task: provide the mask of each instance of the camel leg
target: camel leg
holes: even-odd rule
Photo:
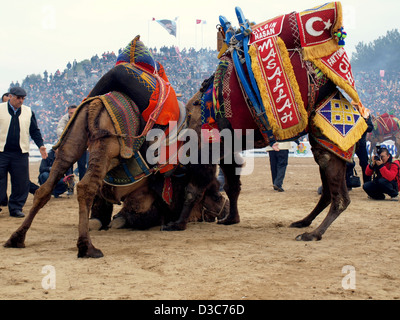
[[[4,245],[4,247],[25,248],[25,240],[26,234],[30,227],[35,217],[38,212],[51,198],[51,194],[55,187],[58,182],[67,170],[74,162],[60,158],[56,158],[51,171],[48,179],[36,192],[34,196],[33,204],[28,214],[19,228],[15,231]],[[77,160],[79,157],[77,155]]]
[[[320,200],[314,210],[305,218],[299,222],[295,222],[292,226],[297,227],[303,227],[309,225],[313,220],[330,202],[331,204],[329,211],[326,217],[316,229],[309,233],[304,233],[297,236],[296,240],[310,241],[313,240],[320,240],[333,221],[347,208],[350,203],[350,200],[345,179],[346,165],[345,161],[339,158],[328,151],[323,149],[314,143],[312,143],[314,156],[316,161],[320,167],[321,177],[323,184],[323,192]],[[309,141],[313,142],[313,138]],[[329,191],[330,195],[327,194]]]
[[[23,248],[25,247],[25,240],[26,234],[30,227],[36,215],[41,208],[50,200],[52,191],[57,183],[57,182],[61,177],[63,175],[57,175],[54,173],[49,176],[47,181],[37,190],[34,197],[33,204],[28,214],[21,225],[10,237],[4,245],[4,247]]]
[[[88,169],[84,177],[77,185],[77,195],[79,207],[79,235],[77,243],[78,251],[78,257],[84,257],[99,258],[104,256],[101,250],[95,248],[92,243],[89,233],[89,214],[93,204],[95,197],[104,178],[110,167],[111,160],[119,150],[118,141],[115,144],[109,143],[110,139],[99,139],[89,146],[89,164]],[[117,150],[112,150],[113,148]]]
[[[95,196],[91,210],[91,214],[90,219],[96,219],[93,221],[97,221],[102,225],[98,229],[102,230],[103,229],[107,229],[111,221],[111,218],[113,210],[113,204],[108,201],[102,197],[103,196],[99,193]]]
[[[185,230],[191,213],[194,206],[200,202],[203,198],[205,191],[210,184],[215,179],[216,171],[216,165],[212,165],[192,164],[190,168],[190,173],[191,177],[190,181],[186,187],[183,207],[178,220],[174,222],[171,222],[161,227],[161,231],[178,231]]]
[[[324,170],[320,167],[320,174],[322,182],[322,193],[320,198],[316,206],[308,216],[307,216],[301,220],[294,222],[290,225],[290,227],[295,228],[301,228],[308,227],[317,216],[331,203],[331,196],[329,184]]]
[[[222,224],[227,225],[235,224],[240,222],[240,218],[238,210],[238,200],[241,189],[240,175],[236,173],[236,168],[241,167],[236,164],[227,164],[221,163],[220,166],[224,173],[225,177],[225,182],[224,189],[228,197],[230,206],[228,215],[222,219],[218,221],[218,224]]]
[[[186,229],[189,218],[192,210],[197,203],[200,202],[204,195],[205,189],[200,188],[192,183],[189,183],[185,190],[185,195],[183,207],[178,220],[171,222],[166,225],[161,226],[161,231],[181,231]]]

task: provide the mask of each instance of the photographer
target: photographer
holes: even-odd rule
[[[363,186],[364,191],[367,193],[370,198],[377,200],[385,200],[385,194],[389,195],[393,201],[398,201],[398,183],[397,181],[399,173],[399,167],[397,163],[392,162],[392,156],[386,148],[378,148],[378,155],[373,158],[372,162],[366,167],[365,174],[368,176],[373,176],[372,181],[366,182]]]

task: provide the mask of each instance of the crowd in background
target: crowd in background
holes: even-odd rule
[[[390,72],[387,71],[383,72],[374,72],[376,73],[359,72],[354,74],[356,82],[356,87],[361,100],[365,107],[369,108],[374,115],[380,115],[386,112],[391,112],[399,118],[400,118],[400,72]]]
[[[48,74],[47,70],[41,75],[27,76],[22,83],[12,82],[9,87],[21,86],[28,92],[24,104],[31,107],[35,114],[44,139],[49,144],[57,142],[56,129],[59,120],[67,111],[68,106],[73,104],[79,105],[101,77],[115,65],[118,56],[113,52],[107,52],[100,56],[96,55],[89,60],[68,62],[65,71],[56,70],[53,74]],[[163,47],[159,49],[150,49],[155,59],[163,65],[169,80],[177,93],[182,94],[181,101],[186,102],[199,89],[204,79],[209,77],[215,70],[218,63],[217,51],[205,49],[197,50],[192,49],[179,51],[176,47]]]
[[[10,87],[20,85],[26,90],[28,94],[24,104],[30,106],[35,113],[43,137],[47,144],[57,142],[56,129],[59,120],[67,111],[68,106],[74,104],[79,105],[102,76],[115,65],[117,55],[113,52],[105,52],[101,56],[95,55],[90,59],[79,62],[69,62],[63,71],[56,70],[53,75],[44,70],[43,75],[32,75],[25,78],[22,84],[11,82]],[[218,63],[217,51],[208,49],[194,50],[193,48],[180,51],[175,47],[163,47],[159,49],[150,49],[156,60],[162,64],[171,83],[177,93],[182,94],[181,101],[186,102],[199,89],[202,82],[214,72]],[[381,114],[385,112],[392,112],[400,118],[400,73],[392,73],[388,72],[383,76],[379,73],[371,73],[359,72],[354,75],[361,100],[365,106],[371,110],[374,115]]]

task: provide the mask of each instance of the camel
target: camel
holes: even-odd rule
[[[386,113],[376,117],[372,116],[374,127],[373,131],[368,134],[366,139],[370,141],[370,150],[369,155],[371,158],[372,154],[376,154],[376,145],[386,140],[392,140],[395,142],[396,150],[396,158],[400,157],[400,119]]]
[[[157,203],[157,195],[151,188],[152,179],[162,179],[162,177],[154,178],[158,173],[145,177],[133,184],[115,187],[104,183],[104,178],[108,172],[119,165],[121,161],[120,151],[121,147],[119,140],[121,137],[117,132],[102,100],[98,97],[114,88],[122,89],[135,99],[141,113],[149,103],[150,96],[139,82],[132,81],[127,73],[127,69],[120,65],[115,67],[103,76],[91,92],[87,100],[81,104],[66,128],[62,139],[59,143],[57,156],[52,168],[48,179],[35,193],[31,209],[19,228],[13,233],[4,245],[5,247],[24,248],[26,235],[37,213],[50,200],[52,191],[59,180],[69,167],[79,159],[88,148],[89,154],[89,163],[87,171],[84,177],[77,185],[77,197],[79,205],[79,234],[77,244],[79,258],[85,257],[98,258],[103,256],[102,250],[96,249],[91,240],[89,230],[89,215],[92,210],[92,218],[98,218],[104,227],[111,221],[112,204],[127,200],[122,210],[126,214],[130,212],[144,215],[163,215],[156,210],[163,210]],[[209,213],[217,212],[223,216],[225,206],[228,204],[214,187],[205,197],[209,197],[205,205]],[[140,150],[144,155],[150,143],[145,141]],[[141,117],[139,133],[148,124]],[[170,211],[177,210],[181,205],[173,201]],[[210,169],[215,176],[215,166]],[[123,86],[120,81],[124,82]]]
[[[305,232],[296,236],[296,240],[308,241],[319,240],[329,227],[350,204],[350,199],[345,180],[346,164],[350,159],[342,155],[343,150],[350,151],[350,157],[355,144],[366,130],[365,121],[359,122],[360,130],[347,148],[333,153],[334,144],[330,143],[328,148],[324,143],[325,133],[321,133],[314,123],[317,108],[338,92],[337,86],[343,86],[348,94],[358,103],[359,99],[354,87],[332,75],[316,57],[305,59],[305,55],[291,30],[296,13],[276,18],[273,23],[270,21],[250,27],[239,8],[235,8],[241,28],[237,31],[225,17],[220,17],[222,37],[225,41],[219,55],[221,62],[214,75],[204,82],[202,87],[187,104],[188,109],[200,109],[201,105],[208,106],[212,103],[206,94],[213,94],[216,126],[220,131],[227,129],[233,131],[238,128],[254,130],[254,140],[252,145],[259,148],[269,145],[274,138],[262,131],[269,126],[259,124],[265,120],[262,111],[255,111],[255,105],[259,103],[256,90],[257,86],[253,84],[250,74],[254,61],[252,55],[250,68],[246,45],[252,41],[265,37],[264,43],[258,42],[260,52],[267,51],[262,61],[270,61],[263,73],[277,65],[277,52],[271,43],[277,42],[281,52],[287,51],[286,61],[290,61],[299,86],[301,97],[307,111],[308,122],[305,130],[292,137],[293,140],[308,132],[314,158],[318,165],[323,187],[321,197],[313,210],[304,218],[291,224],[290,227],[297,228],[308,227],[319,214],[330,205],[327,215],[320,225],[310,232]],[[239,223],[238,200],[241,188],[240,177],[236,171],[241,165],[236,161],[229,163],[222,158],[220,166],[225,176],[225,190],[230,203],[230,212],[217,223],[229,225]],[[210,174],[201,181],[191,180],[186,188],[188,197],[178,220],[163,226],[163,231],[185,230],[192,206],[200,199],[206,185],[213,178]],[[227,155],[232,159],[234,153],[241,151],[233,144],[220,143],[220,154]],[[196,128],[199,137],[202,120],[191,117],[189,128]],[[340,3],[331,3],[323,6],[332,11],[341,12]],[[221,108],[229,103],[233,116],[221,115]],[[207,164],[196,164],[196,172],[207,172]],[[337,56],[346,57],[344,50],[336,44]],[[275,73],[270,72],[270,79],[282,74],[281,69],[275,69]],[[283,81],[276,81],[276,89],[283,86]],[[278,24],[283,27],[271,29],[267,27]],[[242,139],[249,138],[243,129]],[[271,36],[275,32],[281,32],[278,37]],[[333,31],[327,35],[327,39],[332,36]],[[237,144],[242,148],[248,144]],[[337,24],[340,28],[341,22],[339,18]],[[262,90],[258,81],[258,89]],[[354,117],[361,118],[356,113]],[[353,76],[349,72],[349,79]],[[331,77],[325,76],[325,72]]]

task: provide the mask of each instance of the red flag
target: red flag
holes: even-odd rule
[[[202,21],[203,20],[196,19],[196,24],[200,24]]]

